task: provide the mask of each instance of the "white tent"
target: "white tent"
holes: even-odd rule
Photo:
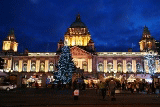
[[[5,77],[3,76],[9,76],[7,74],[0,71],[0,76],[1,76]]]

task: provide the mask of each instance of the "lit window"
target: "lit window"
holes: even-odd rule
[[[98,65],[98,70],[99,72],[103,72],[103,65],[104,64],[100,63]]]

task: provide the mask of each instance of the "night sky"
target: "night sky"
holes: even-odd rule
[[[57,48],[57,43],[60,38],[64,39],[64,35],[71,23],[74,22],[78,13],[81,15],[81,20],[85,23],[89,30],[92,38],[95,43],[96,49],[98,51],[118,52],[125,51],[133,47],[133,51],[139,51],[139,41],[142,37],[143,28],[145,24],[149,29],[152,35],[156,40],[160,40],[160,0],[0,0],[0,39],[1,43],[0,45],[2,48],[2,42],[6,37],[12,27],[15,31],[16,38],[19,44],[18,49],[19,52],[23,52],[26,47],[31,52],[55,52]]]

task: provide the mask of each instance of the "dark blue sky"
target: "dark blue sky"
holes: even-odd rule
[[[82,21],[86,24],[89,29],[92,39],[94,40],[97,51],[126,51],[132,47],[132,43],[134,44],[133,51],[139,51],[139,45],[138,43],[141,38],[144,25],[148,27],[152,35],[156,40],[160,40],[159,34],[160,34],[160,0],[0,0],[0,39],[1,43],[0,46],[2,46],[2,40],[4,40],[8,33],[11,28],[14,28],[15,32],[16,38],[19,43],[18,51],[22,52],[26,47],[32,52],[55,52],[57,47],[57,43],[60,38],[64,38],[64,35],[68,28],[75,19],[78,13],[80,13]]]

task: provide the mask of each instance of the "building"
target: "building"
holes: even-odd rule
[[[79,13],[75,21],[71,24],[64,36],[64,42],[61,38],[58,43],[57,52],[29,52],[26,50],[24,54],[18,54],[17,50],[18,48],[18,43],[16,40],[13,29],[8,35],[7,38],[3,41],[3,45],[2,49],[1,56],[4,60],[4,72],[12,72],[18,74],[18,84],[28,81],[32,82],[36,79],[41,86],[45,86],[46,80],[49,79],[50,81],[54,80],[53,72],[57,72],[56,66],[58,62],[61,51],[61,49],[64,45],[65,40],[70,48],[74,62],[77,68],[84,71],[83,75],[86,79],[86,82],[90,82],[89,80],[91,79],[95,81],[99,80],[104,81],[107,77],[113,76],[121,81],[123,80],[123,77],[129,80],[131,77],[145,79],[148,81],[147,79],[151,79],[149,75],[149,70],[147,62],[144,58],[144,56],[151,52],[151,54],[156,56],[158,55],[157,51],[156,42],[153,37],[151,37],[150,33],[147,27],[145,25],[143,33],[142,38],[139,43],[140,47],[140,52],[132,52],[132,48],[127,52],[96,52],[95,46],[88,29],[86,25],[82,22]],[[159,60],[157,58],[156,63],[156,73],[160,72]]]

